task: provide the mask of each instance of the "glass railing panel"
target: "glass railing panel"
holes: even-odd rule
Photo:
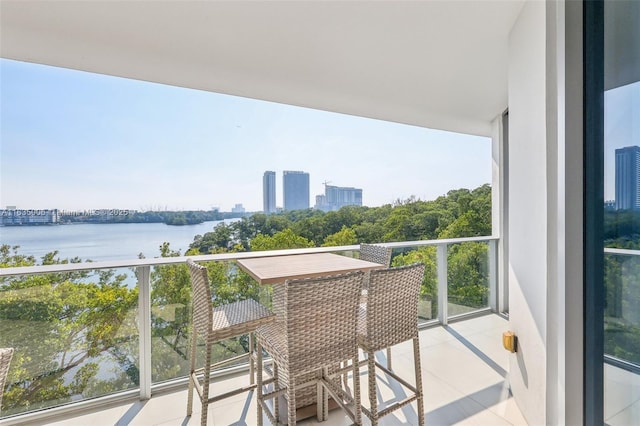
[[[191,312],[190,303],[191,291],[189,274],[186,264],[154,266],[151,270],[151,340],[152,380],[154,384],[187,376],[189,371],[191,327]],[[268,307],[270,303],[268,289],[260,286],[248,275],[237,267],[235,262],[221,262],[202,262],[208,269],[212,297],[214,306],[251,298],[259,301]],[[212,348],[212,363],[229,359],[248,352],[249,348],[249,336],[241,336],[214,344]],[[205,346],[203,339],[199,337],[196,350],[197,366],[204,366]],[[222,367],[227,368],[234,364],[227,364]],[[246,359],[238,362],[246,363]]]
[[[604,259],[605,263],[605,289],[606,293],[605,312],[605,354],[609,355],[627,362],[640,365],[640,251],[633,250],[638,255],[625,255],[609,253],[605,253]]]
[[[190,293],[190,279],[186,264],[177,264],[175,265],[161,265],[152,267],[150,277],[151,319],[151,371],[152,383],[167,381],[188,375],[189,361],[190,313],[189,309]]]
[[[137,325],[138,305],[138,292],[132,270],[121,268],[111,270],[81,271],[0,278],[0,346],[15,348],[9,371],[2,403],[2,417],[83,400],[139,387],[138,343],[139,337]]]
[[[422,247],[395,249],[393,251],[391,265],[392,267],[407,265],[415,263],[423,263],[425,266],[425,273],[421,287],[418,308],[418,320],[420,324],[438,319],[438,302],[437,277],[436,246],[420,246]]]
[[[469,242],[452,244],[448,245],[447,260],[448,315],[450,317],[472,312],[489,307],[489,242]]]

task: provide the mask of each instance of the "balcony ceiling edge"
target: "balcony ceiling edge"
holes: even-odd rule
[[[111,2],[65,2],[4,0],[0,5],[0,57],[11,59],[288,104],[462,133],[490,136],[492,120],[507,107],[507,57],[508,35],[524,1],[396,2],[369,2],[364,6],[356,2]]]

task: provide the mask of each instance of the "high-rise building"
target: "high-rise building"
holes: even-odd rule
[[[615,207],[618,210],[635,209],[640,209],[640,146],[631,146],[615,150]]]
[[[333,211],[338,210],[342,207],[351,205],[362,206],[362,189],[350,187],[342,187],[327,185],[325,185],[325,194],[316,196],[316,204],[315,208],[324,211]]]
[[[263,211],[265,214],[272,213],[276,212],[276,175],[274,171],[265,171],[263,178]]]
[[[301,171],[283,171],[283,206],[285,211],[307,209],[310,207],[309,202],[310,196],[309,187],[310,189],[309,178],[309,174]]]

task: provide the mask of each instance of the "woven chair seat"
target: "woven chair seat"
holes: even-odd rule
[[[212,326],[209,340],[216,341],[247,334],[254,332],[256,328],[273,320],[274,314],[265,307],[253,299],[249,299],[215,307],[212,313]]]

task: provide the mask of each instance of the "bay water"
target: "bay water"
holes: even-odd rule
[[[59,259],[79,257],[84,261],[89,259],[93,261],[125,260],[136,259],[141,252],[147,258],[160,257],[160,245],[164,242],[169,242],[171,250],[179,250],[183,255],[196,235],[212,231],[216,225],[222,222],[230,223],[239,219],[227,219],[223,221],[210,221],[195,225],[173,226],[160,223],[81,224],[34,226],[20,226],[0,227],[0,244],[19,245],[18,254],[34,255],[39,262],[46,253],[57,250]]]

